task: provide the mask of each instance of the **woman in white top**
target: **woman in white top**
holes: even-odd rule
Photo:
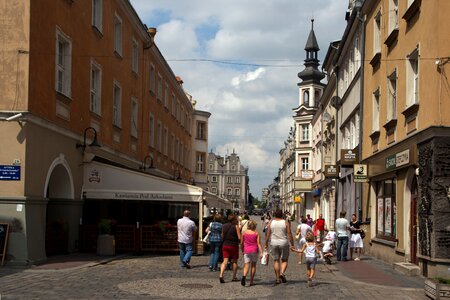
[[[319,250],[315,242],[314,241],[314,236],[312,232],[307,234],[306,238],[306,242],[301,249],[302,250],[295,250],[296,252],[301,253],[305,253],[306,259],[307,272],[308,282],[308,286],[311,287],[312,285],[312,280],[315,274],[315,267],[317,260],[317,254],[319,254]]]

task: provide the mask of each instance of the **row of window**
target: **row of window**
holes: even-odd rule
[[[226,179],[226,183],[231,184],[233,183],[233,176],[227,176]],[[214,183],[218,182],[218,177],[216,176],[211,176],[210,178],[210,182]],[[241,182],[241,178],[240,176],[236,176],[235,175],[234,180],[235,178],[234,183],[240,184]],[[208,179],[209,181],[209,178]]]
[[[240,196],[240,189],[236,188],[235,190],[234,188],[234,193],[233,195],[233,190],[230,188],[227,189],[227,194],[225,195],[230,196],[234,195],[236,196]],[[211,193],[218,195],[218,191],[216,187],[211,187]]]
[[[405,77],[406,83],[405,88],[405,108],[406,108],[419,103],[419,49],[417,48],[407,55],[407,59],[405,63]],[[397,111],[398,93],[397,88],[398,74],[398,70],[396,67],[393,72],[387,77],[386,99],[387,107],[386,112],[387,110],[386,120],[389,121],[397,119]],[[372,101],[372,132],[380,131],[380,99],[381,95],[380,86],[373,92]]]

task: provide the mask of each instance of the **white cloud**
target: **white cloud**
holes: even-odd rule
[[[339,40],[342,36],[345,25],[344,17],[349,0],[229,0],[225,1],[183,0],[130,0],[143,22],[150,27],[157,27],[156,44],[176,75],[183,77],[185,89],[198,101],[196,109],[211,111],[209,138],[209,148],[222,155],[235,151],[240,157],[243,164],[249,167],[251,193],[260,198],[262,188],[268,186],[277,175],[279,164],[279,151],[283,146],[293,122],[292,115],[292,108],[298,106],[298,72],[302,71],[305,57],[304,47],[311,28],[311,19],[314,15],[314,28],[320,48],[319,57],[322,61],[331,41]],[[176,61],[182,59],[206,59],[223,61],[219,63],[201,61]]]

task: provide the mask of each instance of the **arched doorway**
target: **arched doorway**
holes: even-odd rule
[[[46,255],[49,256],[68,253],[69,229],[69,219],[66,202],[74,198],[73,191],[73,183],[69,167],[63,156],[55,160],[49,170],[47,177],[45,196],[48,200],[46,211],[46,222],[45,243]]]
[[[411,189],[410,212],[410,257],[411,263],[418,265],[418,256],[417,258],[418,243],[417,239],[418,233],[417,229],[418,221],[417,210],[418,188],[417,179],[415,175],[412,180]]]

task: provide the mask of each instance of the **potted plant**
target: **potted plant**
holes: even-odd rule
[[[433,279],[428,277],[425,281],[425,285],[424,289],[427,296],[433,299],[450,299],[450,279],[448,278],[441,278],[440,277]]]
[[[97,240],[97,255],[107,256],[111,256],[115,255],[115,239],[113,233],[113,228],[117,222],[111,219],[101,219],[98,225],[98,232],[99,232]]]

